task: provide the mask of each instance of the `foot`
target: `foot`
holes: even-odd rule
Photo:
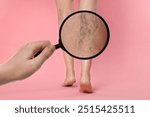
[[[80,83],[80,91],[84,93],[92,93],[93,92],[92,88],[91,83],[85,84],[87,83]]]
[[[64,82],[63,85],[65,87],[69,87],[73,85],[76,81],[74,77],[67,77]]]
[[[90,78],[84,78],[86,77],[82,78],[81,77],[80,86],[80,91],[84,93],[92,93],[93,92],[92,87],[90,80]]]

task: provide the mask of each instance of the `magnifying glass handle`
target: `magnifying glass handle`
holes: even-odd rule
[[[56,44],[55,47],[55,49],[59,49],[61,47],[60,44]]]

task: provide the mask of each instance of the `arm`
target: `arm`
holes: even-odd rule
[[[11,71],[9,70],[11,69],[4,66],[6,65],[0,65],[0,85],[7,83],[10,81],[11,81],[12,77],[11,79],[12,76],[10,74],[10,78],[7,72]]]
[[[0,85],[8,83],[14,81],[18,80],[22,80],[28,77],[38,70],[47,59],[51,56],[55,49],[54,46],[51,45],[49,41],[41,41],[37,42],[33,42],[29,43],[21,48],[9,61],[5,63],[0,65]],[[40,54],[37,54],[38,53]]]

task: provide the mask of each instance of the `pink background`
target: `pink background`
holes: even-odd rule
[[[92,78],[92,82],[94,90],[94,94],[84,94],[79,92],[79,87],[80,61],[76,60],[76,74],[77,82],[74,87],[66,88],[61,86],[62,83],[65,77],[65,66],[63,60],[63,55],[61,50],[56,51],[50,59],[43,65],[41,69],[29,78],[23,81],[11,83],[0,87],[0,99],[150,99],[150,12],[150,0],[99,0],[98,12],[105,18],[109,25],[111,32],[111,36],[109,45],[105,52],[100,56],[93,60],[92,71],[91,69]],[[41,40],[51,40],[52,43],[57,43],[58,35],[57,19],[57,15],[55,3],[55,0],[0,0],[0,63],[5,61],[16,52],[16,50],[24,44],[30,41]],[[78,3],[78,0],[74,1]]]

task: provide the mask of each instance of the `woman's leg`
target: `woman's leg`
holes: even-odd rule
[[[81,74],[80,87],[80,91],[87,93],[91,93],[92,92],[92,88],[90,80],[91,76],[90,78],[90,70],[92,62],[92,60],[83,60],[81,66]],[[80,6],[79,10],[85,10],[96,11],[97,4],[97,0],[80,0]]]
[[[56,0],[57,9],[58,13],[58,17],[59,27],[61,23],[73,10],[73,0]],[[75,80],[74,65],[74,61],[72,57],[65,52],[62,54],[64,54],[64,58],[66,67],[66,78],[64,82],[64,86],[69,86],[73,85],[74,82],[75,84]]]

